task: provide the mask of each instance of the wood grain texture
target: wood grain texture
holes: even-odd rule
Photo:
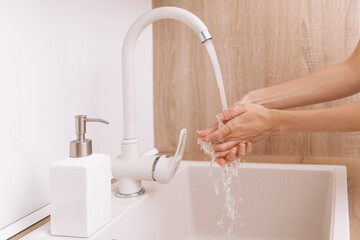
[[[230,106],[248,91],[298,78],[327,66],[343,60],[353,51],[359,38],[359,0],[307,0],[302,1],[292,0],[288,1],[276,0],[214,0],[210,1],[200,0],[153,0],[153,7],[168,6],[177,6],[191,11],[204,21],[212,35],[222,71],[227,99]],[[184,24],[173,20],[157,21],[153,26],[154,50],[154,93],[155,145],[160,151],[171,152],[175,150],[179,131],[184,127],[188,129],[188,136],[186,152],[195,153],[200,151],[195,133],[196,129],[204,129],[214,122],[216,113],[221,112],[221,105],[213,69],[205,48],[191,29]],[[360,133],[330,133],[322,134],[299,133],[289,135],[273,136],[255,145],[254,154],[263,154],[288,156],[360,157]],[[329,103],[312,106],[306,108],[322,108],[359,100],[359,94],[349,98]]]

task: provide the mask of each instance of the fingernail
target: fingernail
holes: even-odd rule
[[[217,153],[213,156],[215,156],[217,158],[221,155]]]
[[[226,161],[224,159],[220,158],[219,158],[215,160],[218,162],[217,163],[221,166],[225,165]]]
[[[217,119],[223,119],[224,117],[223,113],[220,113],[216,115]]]

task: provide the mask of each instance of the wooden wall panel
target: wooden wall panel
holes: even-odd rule
[[[352,52],[359,38],[359,0],[288,0],[214,0],[210,1],[202,0],[153,0],[153,7],[168,6],[177,6],[191,11],[204,21],[213,37],[223,75],[226,94],[229,106],[250,90],[295,79],[345,59]],[[154,88],[155,144],[160,151],[170,152],[175,150],[179,131],[185,126],[189,131],[186,152],[199,152],[195,130],[205,128],[215,121],[215,114],[221,111],[220,99],[212,66],[206,51],[193,31],[184,24],[173,20],[163,20],[155,23],[153,27],[154,45]],[[273,136],[255,145],[254,154],[280,155],[289,156],[360,157],[360,133],[324,133],[318,134],[298,133],[279,136]],[[321,108],[358,100],[359,94],[349,98],[329,103],[312,106],[306,108]]]

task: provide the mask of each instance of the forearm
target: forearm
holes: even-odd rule
[[[300,132],[343,132],[360,131],[360,102],[354,102],[356,103],[347,104],[335,107],[325,109],[315,110],[285,111],[287,110],[271,110],[273,115],[275,133]]]
[[[360,91],[360,43],[359,43],[353,54],[345,61],[340,63],[323,69],[302,78],[265,88],[258,89],[251,92],[244,96],[243,101],[247,102],[260,104],[268,108],[277,109],[284,109],[330,101],[352,95]]]

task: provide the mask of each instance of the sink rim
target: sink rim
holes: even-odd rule
[[[332,172],[333,184],[333,190],[332,197],[333,199],[331,217],[331,225],[330,240],[350,240],[350,230],[348,204],[347,183],[347,178],[346,167],[341,165],[327,165],[305,164],[289,164],[267,163],[246,163],[241,163],[240,168],[271,169],[277,169],[307,171],[323,171]],[[89,239],[98,238],[105,229],[118,219],[126,216],[127,212],[158,192],[165,185],[154,182],[144,182],[145,194],[139,197],[131,199],[125,199],[115,198],[116,186],[116,182],[112,184],[112,220],[106,225],[90,237],[84,239]],[[50,223],[48,223],[25,236],[21,239],[58,239],[58,236],[51,236],[49,231],[50,227]],[[205,167],[209,167],[210,163],[207,161],[197,161],[187,160],[182,162],[175,176],[189,167],[196,166]],[[213,168],[221,168],[216,164],[214,164]],[[63,239],[78,239],[78,238],[65,238]]]

